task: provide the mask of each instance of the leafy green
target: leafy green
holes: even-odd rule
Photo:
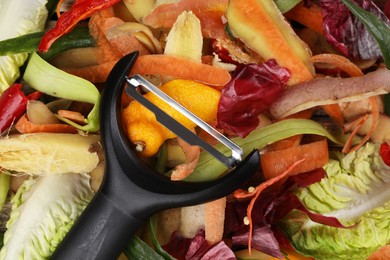
[[[72,174],[68,174],[43,176],[36,179],[30,179],[25,181],[11,200],[12,206],[12,210],[10,218],[7,224],[7,230],[4,236],[4,245],[0,252],[0,259],[42,259],[50,257],[55,249],[92,198],[94,193],[90,187],[89,178],[88,174]]]
[[[87,117],[85,121],[86,125],[81,125],[62,117],[56,116],[61,120],[83,131],[91,132],[95,132],[99,130],[99,117],[100,97],[100,93],[96,87],[91,82],[67,73],[53,66],[41,58],[37,53],[33,53],[30,59],[23,77],[28,84],[35,89],[51,96],[77,101],[89,103],[94,105]]]
[[[43,30],[48,14],[46,7],[47,0],[31,0],[27,1],[23,0],[2,0],[0,7],[0,40],[4,40],[28,33],[31,33]],[[22,66],[28,57],[27,53],[20,53],[6,56],[0,56],[0,94],[12,84],[20,75],[19,67]]]
[[[332,158],[324,168],[328,176],[319,182],[297,190],[297,195],[309,210],[339,219],[343,224],[353,228],[337,228],[323,225],[313,222],[304,214],[294,210],[281,224],[281,229],[288,237],[294,246],[300,253],[313,256],[317,259],[365,259],[374,251],[390,242],[390,233],[388,229],[390,222],[390,168],[384,164],[379,153],[379,144],[368,143],[356,152],[343,155],[338,152],[332,153]]]
[[[164,260],[164,258],[157,253],[143,241],[139,238],[139,237],[135,236],[133,238],[126,248],[125,247],[124,254],[129,258],[127,259],[148,260],[152,259],[155,260]]]
[[[173,260],[174,258],[165,251],[161,246],[156,237],[155,228],[155,219],[156,218],[152,217],[150,218],[149,219],[149,225],[150,239],[154,247],[156,252],[166,260]]]

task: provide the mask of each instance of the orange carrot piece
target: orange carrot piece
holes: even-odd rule
[[[347,153],[351,151],[352,141],[353,143],[353,136],[354,138],[357,134],[359,130],[367,120],[368,119],[368,115],[366,114],[365,116],[361,118],[360,122],[358,123],[356,127],[352,132],[348,139],[344,145],[343,149],[342,150],[343,153]]]
[[[371,255],[366,259],[368,260],[385,260],[390,259],[390,245],[385,245],[376,251]]]
[[[343,148],[342,152],[345,153],[351,152],[355,151],[365,144],[368,141],[375,130],[378,123],[380,113],[379,108],[378,101],[376,97],[370,97],[369,100],[371,105],[372,115],[372,120],[370,129],[363,139],[357,145],[352,148],[351,149],[352,144],[352,140],[364,123],[368,118],[368,115],[366,115],[354,130],[351,134]]]
[[[206,203],[205,206],[204,225],[205,223],[205,238],[209,243],[214,244],[222,240],[224,228],[225,213],[226,203],[226,197],[210,202]]]
[[[323,18],[320,7],[317,5],[313,3],[309,6],[307,7],[303,1],[298,4],[292,9],[284,14],[286,18],[297,22],[321,34],[323,33]]]
[[[171,180],[175,181],[179,181],[184,179],[190,175],[193,171],[197,165],[200,154],[201,151],[199,146],[191,145],[187,143],[187,142],[180,138],[178,138],[178,143],[181,148],[182,148],[186,158],[186,162],[175,167],[175,168],[172,172],[171,176]]]
[[[328,162],[328,147],[326,138],[321,140],[301,145],[293,146],[285,149],[273,151],[268,151],[263,153],[261,163],[263,172],[266,179],[270,179],[279,175],[287,169],[292,163],[301,159],[307,159],[305,162],[294,168],[290,173],[293,174],[310,171],[323,166]]]
[[[216,67],[192,61],[184,58],[167,55],[162,55],[156,54],[154,55],[145,55],[139,57],[132,71],[133,74],[157,74],[168,75],[179,78],[185,79],[189,79],[200,82],[204,84],[215,86],[223,86],[230,81],[231,77],[229,73],[226,69]]]
[[[61,15],[61,14],[60,10],[61,6],[65,0],[59,0],[59,2],[57,4],[56,9],[56,13],[58,19]]]
[[[114,17],[114,12],[112,7],[110,8],[104,9],[93,14],[90,19],[88,23],[89,31],[91,35],[95,40],[98,48],[98,53],[97,59],[99,64],[101,64],[110,61],[116,61],[120,59],[123,55],[108,41],[105,34],[106,30],[118,23],[119,18],[115,19],[107,19],[113,17]]]
[[[332,65],[340,69],[348,74],[349,76],[354,77],[359,76],[363,76],[364,73],[362,71],[359,67],[347,58],[341,55],[336,54],[324,53],[323,54],[319,54],[312,57],[313,64],[314,63],[324,63]]]
[[[108,61],[94,65],[78,68],[74,67],[70,68],[63,68],[63,70],[69,73],[74,75],[85,79],[93,83],[104,83],[106,80],[110,72],[114,66],[117,61]]]
[[[254,191],[249,192],[240,189],[235,192],[234,191],[234,196],[239,199],[242,198],[251,198],[251,200],[248,206],[247,211],[247,216],[249,223],[248,246],[248,250],[250,255],[251,253],[251,245],[253,232],[253,228],[252,213],[254,205],[254,204],[260,195],[262,191],[263,191],[270,186],[276,183],[280,180],[290,175],[294,168],[298,166],[298,165],[306,160],[307,159],[303,159],[296,161],[287,168],[284,172],[277,176],[270,179],[265,182],[262,183],[255,188],[254,187]]]
[[[80,112],[73,111],[67,110],[58,110],[58,115],[64,118],[68,119],[81,125],[83,125],[86,123],[85,118]]]
[[[268,151],[278,150],[285,149],[290,147],[299,145],[300,142],[303,136],[304,135],[296,135],[291,137],[283,139],[284,140],[277,141],[269,145],[267,148]],[[281,119],[282,120],[288,119],[291,118],[297,118],[310,119],[313,114],[313,110],[311,109],[307,109],[302,111],[301,111]]]
[[[327,113],[337,124],[341,126],[343,125],[345,120],[344,119],[340,106],[337,104],[328,104],[330,105],[325,105],[321,106],[325,113]]]
[[[148,51],[144,46],[137,38],[134,34],[123,33],[123,34],[117,36],[108,40],[122,55],[126,55],[132,52],[137,51],[139,52],[139,55],[146,55],[150,53]]]
[[[134,74],[149,75],[153,74],[166,75],[182,79],[187,79],[197,81],[207,85],[214,86],[218,89],[221,89],[224,85],[230,81],[231,77],[228,71],[224,69],[188,60],[184,58],[167,55],[154,54],[152,55],[147,55],[139,56],[131,73]],[[105,82],[108,75],[117,61],[109,61],[104,63],[97,65],[80,68],[66,68],[64,70],[71,74],[81,77],[95,83]]]
[[[300,143],[303,136],[304,135],[296,135],[285,139],[277,141],[267,146],[266,151],[272,151],[283,150],[294,146],[298,146]]]
[[[17,130],[21,133],[36,133],[40,132],[59,133],[77,133],[78,131],[75,127],[65,124],[45,124],[41,125],[35,124],[29,121],[26,115],[23,115],[18,121],[15,126],[16,130]]]

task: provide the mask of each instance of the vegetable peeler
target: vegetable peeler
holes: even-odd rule
[[[126,92],[143,101],[142,97],[137,96],[136,86],[141,85],[149,85],[139,77],[129,78],[128,76],[138,56],[138,52],[133,52],[119,60],[108,76],[102,96],[100,120],[101,124],[101,136],[105,159],[105,175],[102,185],[91,202],[83,212],[74,225],[54,252],[52,259],[105,259],[117,259],[120,254],[143,222],[155,213],[164,209],[194,205],[214,200],[230,194],[244,184],[260,167],[260,157],[259,152],[255,150],[242,160],[237,153],[232,151],[232,156],[217,155],[218,158],[231,168],[230,172],[219,179],[214,181],[197,183],[180,181],[173,181],[152,169],[137,155],[123,129],[121,121],[121,95],[126,85]],[[178,132],[180,137],[192,144],[203,145],[198,143],[197,136],[183,126],[175,125],[179,123],[152,104],[152,109],[159,121],[171,130]],[[216,154],[212,147],[206,147],[207,151]],[[214,133],[218,138],[222,138],[218,133]],[[149,109],[150,104],[146,104]]]

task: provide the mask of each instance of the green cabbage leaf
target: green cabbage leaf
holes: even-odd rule
[[[22,35],[43,30],[48,16],[48,12],[46,6],[48,0],[2,0],[0,6],[0,41],[16,37]],[[13,54],[5,56],[0,56],[0,94],[12,84],[13,84],[20,75],[19,67],[20,67],[24,64],[28,57],[28,53],[20,53],[18,54]]]
[[[88,174],[74,174],[70,173],[68,174],[43,176],[25,181],[11,200],[12,206],[12,210],[9,221],[7,223],[7,230],[4,235],[4,245],[0,252],[0,259],[45,259],[49,258],[70,229],[78,217],[90,201],[94,195],[89,183],[90,179]]]
[[[298,190],[297,194],[306,207],[312,211],[328,216],[333,216],[350,228],[337,228],[323,225],[313,222],[303,213],[296,211],[291,212],[281,223],[280,228],[290,241],[296,250],[305,255],[312,256],[316,259],[364,259],[379,248],[390,242],[390,167],[385,165],[379,153],[379,144],[368,143],[356,152],[343,155],[337,152],[331,155],[332,158],[324,168],[327,173],[327,177],[316,183]]]

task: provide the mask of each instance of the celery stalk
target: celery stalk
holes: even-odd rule
[[[88,115],[86,121],[86,125],[81,125],[57,115],[59,119],[83,131],[90,132],[95,132],[99,130],[99,117],[100,95],[99,91],[91,82],[67,73],[53,66],[41,58],[37,53],[33,53],[28,64],[24,75],[24,79],[30,86],[39,91],[52,96],[71,100],[89,103],[94,105],[93,108]]]

